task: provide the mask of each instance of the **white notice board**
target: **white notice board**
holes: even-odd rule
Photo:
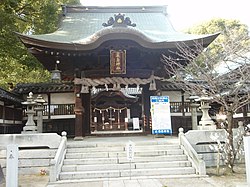
[[[152,126],[152,134],[172,134],[171,121],[170,108],[170,104],[169,97],[167,96],[150,96],[151,108]]]
[[[133,129],[138,129],[139,130],[140,129],[139,124],[139,118],[133,118]]]

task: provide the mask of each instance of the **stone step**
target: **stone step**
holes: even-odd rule
[[[119,170],[130,169],[130,167],[133,169],[137,169],[156,168],[160,168],[179,167],[190,167],[191,165],[192,164],[188,161],[172,161],[170,162],[158,162],[142,163],[138,163],[114,164],[104,164],[86,165],[65,165],[62,167],[62,171],[65,172],[69,172],[88,171],[92,171],[97,170],[95,171],[112,170]]]
[[[74,141],[69,141],[67,145],[68,148],[87,148],[104,147],[125,147],[128,140],[120,141],[116,141],[116,139],[115,138],[113,142],[111,138],[107,143],[107,139],[103,139],[103,142],[97,141],[99,142],[78,141],[80,142]],[[136,146],[145,146],[162,145],[169,146],[174,145],[174,146],[178,145],[178,141],[174,142],[174,143],[172,142],[168,143],[168,140],[164,140],[166,141],[138,141],[134,142]]]
[[[134,157],[134,160],[132,162],[136,163],[141,162],[151,162],[168,161],[185,161],[187,160],[187,156],[185,155],[164,155],[164,156],[142,157]],[[127,163],[131,162],[125,157],[121,157],[123,158],[119,158],[119,163]]]
[[[122,140],[116,141],[112,141],[112,138],[107,140],[98,139],[95,143],[87,140],[79,142],[69,142],[67,148],[66,158],[65,158],[59,178],[63,181],[80,180],[100,180],[112,178],[125,178],[130,176],[135,177],[169,176],[184,176],[195,175],[195,169],[191,166],[191,162],[189,161],[177,142],[169,142],[165,139],[148,141],[135,142],[134,155],[134,159],[130,162],[127,158],[126,144],[129,140],[123,141]]]
[[[90,158],[108,158],[117,157],[115,158],[122,157],[126,157],[127,153],[124,151],[122,152],[97,152],[79,153],[67,153],[66,155],[66,159],[70,158],[73,159]],[[179,149],[171,150],[145,150],[137,151],[136,149],[134,155],[139,157],[140,156],[151,156],[168,155],[178,155],[183,154],[183,150]]]
[[[116,158],[95,158],[97,159],[91,158],[86,159],[88,158],[84,159],[65,159],[63,164],[66,165],[73,165],[77,164],[82,165],[82,164],[86,165],[97,164],[116,164],[118,163],[118,159]]]
[[[71,148],[73,147],[67,147],[67,153],[77,153],[81,152],[79,153],[86,152],[103,152],[108,150],[108,152],[116,152],[123,151],[126,149],[122,146],[117,147],[119,146],[115,147],[99,147],[85,148],[81,147],[77,148],[78,147]]]
[[[59,176],[60,180],[69,180],[80,179],[84,179],[109,178],[128,177],[130,176],[130,175],[134,177],[137,176],[150,176],[169,175],[190,175],[195,173],[195,169],[191,167],[179,167],[177,168],[163,168],[147,169],[143,169],[115,170],[95,171],[91,171],[71,172],[61,172]]]
[[[123,146],[114,146],[110,147],[106,146],[105,147],[101,146],[91,147],[83,148],[85,147],[67,147],[67,152],[70,153],[74,153],[81,152],[79,153],[86,152],[107,152],[105,151],[111,152],[115,152],[126,151],[126,146],[124,143]],[[140,146],[142,145],[138,146],[136,145],[135,147],[136,151],[147,150],[169,150],[176,149],[180,148],[179,145],[158,145]]]
[[[87,165],[98,164],[110,164],[125,163],[129,163],[129,162],[126,157],[117,158],[113,157],[115,158],[95,158],[77,159],[65,159],[64,161],[64,165],[74,165],[79,164],[79,165],[83,164]],[[139,157],[135,156],[133,161],[132,161],[133,163],[144,162],[150,162],[169,161],[185,161],[187,160],[187,156],[185,155],[166,155],[162,156],[151,156]]]

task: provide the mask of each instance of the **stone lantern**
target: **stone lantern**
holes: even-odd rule
[[[36,113],[34,109],[35,105],[37,104],[33,99],[33,94],[31,91],[27,97],[27,101],[23,102],[22,101],[22,105],[25,105],[27,109],[26,112],[26,113],[28,117],[28,119],[24,127],[23,128],[22,134],[23,133],[37,133],[37,127],[34,121],[34,114]]]
[[[61,62],[58,60],[56,60],[55,68],[52,72],[51,70],[51,78],[52,82],[56,83],[60,83],[61,81],[61,72],[62,71],[58,70],[58,64]]]
[[[212,97],[209,97],[205,95],[206,96],[203,96],[198,99],[200,102],[201,108],[200,106],[202,113],[202,117],[200,122],[199,123],[198,130],[214,130],[216,129],[216,125],[214,125],[214,122],[209,115],[208,112],[211,107],[209,104],[210,100],[211,102]]]
[[[44,109],[44,105],[46,102],[41,95],[38,95],[36,99],[34,100],[37,104],[34,109],[36,112],[37,110],[37,129],[38,133],[42,133],[43,131],[43,115],[42,113]]]

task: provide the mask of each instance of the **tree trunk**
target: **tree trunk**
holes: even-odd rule
[[[234,160],[234,153],[233,136],[233,130],[232,132],[233,126],[233,113],[232,111],[228,111],[227,114],[227,119],[228,123],[227,130],[227,141],[228,145],[227,146],[227,151],[226,155],[227,153],[226,163],[230,172],[233,172]]]

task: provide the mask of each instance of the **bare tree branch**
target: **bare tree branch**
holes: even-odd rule
[[[164,61],[166,73],[172,76],[166,80],[175,84],[186,92],[190,94],[190,95],[195,94],[199,96],[206,94],[209,97],[213,98],[213,102],[220,104],[224,109],[225,113],[227,116],[228,123],[227,127],[229,148],[233,150],[233,138],[232,134],[233,120],[233,114],[243,106],[250,103],[250,51],[249,46],[242,45],[249,42],[249,38],[241,38],[241,36],[232,36],[232,39],[221,44],[222,53],[211,53],[210,48],[204,49],[201,44],[197,43],[192,48],[187,46],[184,44],[177,44],[178,52],[173,55],[174,57],[164,55],[162,61]],[[230,151],[228,154],[229,168],[233,168],[234,159],[233,155],[236,153]]]

